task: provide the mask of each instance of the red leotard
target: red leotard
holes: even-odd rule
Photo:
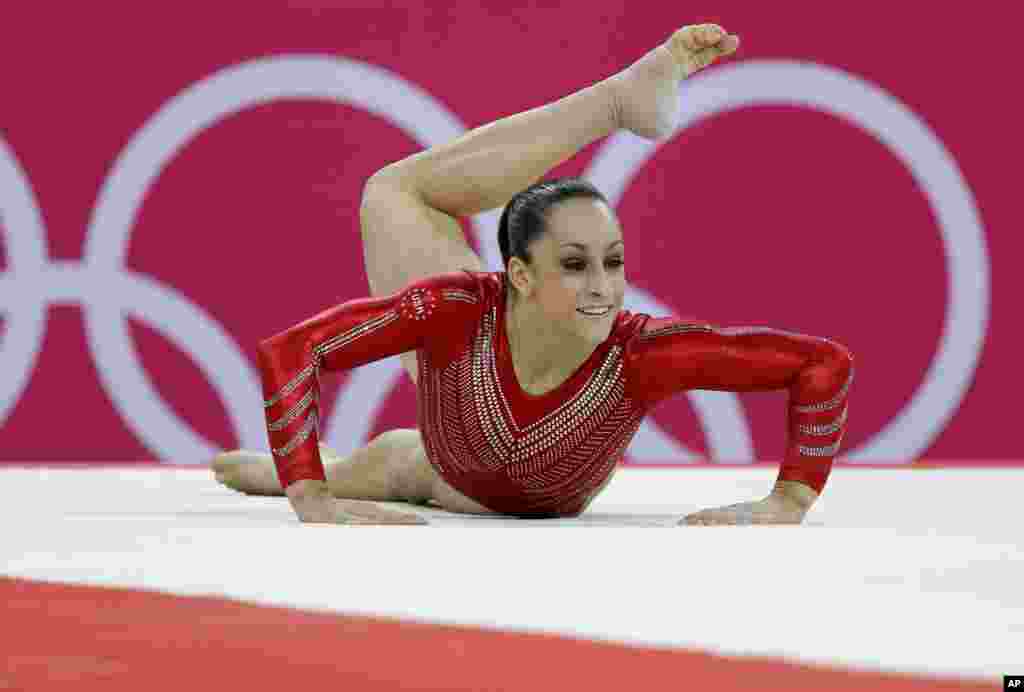
[[[611,333],[567,381],[539,397],[525,393],[516,381],[505,332],[506,274],[467,272],[438,275],[412,284],[390,297],[350,300],[259,343],[259,360],[269,438],[280,480],[285,487],[300,479],[326,479],[318,451],[319,372],[343,370],[415,349],[418,361],[418,420],[428,460],[452,487],[495,511],[518,516],[574,516],[615,468],[645,414],[662,399],[687,390],[756,391],[789,390],[788,445],[778,480],[801,481],[821,493],[846,427],[848,392],[855,372],[849,350],[830,340],[761,327],[720,327],[700,320],[652,317],[623,310],[616,317]]]

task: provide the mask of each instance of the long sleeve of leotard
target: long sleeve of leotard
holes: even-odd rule
[[[301,479],[326,480],[318,446],[320,372],[346,370],[394,355],[429,346],[443,346],[457,340],[478,315],[479,292],[476,281],[469,273],[451,273],[412,283],[400,292],[387,297],[356,299],[337,305],[261,342],[258,348],[258,364],[262,383],[267,431],[279,479],[284,488]]]
[[[854,376],[854,358],[846,347],[831,340],[762,327],[721,327],[704,322],[662,318],[649,320],[635,341],[632,357],[632,391],[650,405],[673,394],[689,390],[711,390],[740,392],[788,390],[787,445],[778,480],[802,482],[821,493],[846,430],[848,393]]]

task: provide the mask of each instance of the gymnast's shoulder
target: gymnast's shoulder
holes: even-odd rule
[[[460,270],[432,275],[408,284],[402,292],[405,298],[420,296],[419,300],[427,300],[459,309],[468,310],[468,306],[482,307],[493,299],[495,293],[494,280],[486,273],[467,270]]]
[[[663,341],[675,335],[697,332],[710,332],[714,330],[714,325],[706,320],[690,316],[662,316],[656,317],[643,313],[635,313],[628,310],[621,310],[617,317],[610,337],[631,351]]]

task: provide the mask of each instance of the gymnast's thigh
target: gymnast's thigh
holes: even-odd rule
[[[420,477],[424,479],[429,492],[430,501],[443,509],[453,512],[471,514],[499,514],[486,507],[452,487],[433,466],[426,454],[422,441],[412,451],[411,460],[420,473]]]
[[[384,183],[366,189],[361,211],[362,233],[365,267],[371,295],[375,297],[394,294],[409,284],[436,275],[467,270],[478,272],[485,271],[482,261],[469,245],[457,220]],[[410,352],[399,357],[415,383],[417,379],[416,353]]]

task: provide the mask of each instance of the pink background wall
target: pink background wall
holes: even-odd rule
[[[636,140],[596,143],[554,173],[591,175],[607,192],[614,178],[623,184],[617,207],[629,250],[628,279],[641,294],[667,311],[734,325],[766,325],[835,339],[852,349],[859,364],[842,458],[854,463],[993,462],[1024,457],[1013,423],[1019,397],[1018,355],[1024,345],[1017,301],[1024,292],[1018,175],[1011,155],[1022,119],[1013,32],[1022,13],[996,2],[971,10],[931,3],[926,13],[892,2],[786,4],[717,0],[697,15],[664,3],[407,3],[310,2],[192,3],[96,10],[49,2],[25,3],[5,13],[0,130],[0,461],[139,460],[198,463],[214,448],[265,445],[254,367],[256,341],[336,302],[368,294],[356,215],[362,182],[378,168],[460,131],[559,97],[621,69],[682,24],[716,20],[743,38],[738,57],[683,86],[687,112],[699,115],[639,166],[625,161]],[[778,460],[784,449],[785,393],[706,398],[703,408],[687,395],[663,404],[630,452],[631,462]],[[328,383],[326,439],[344,450],[391,426],[415,426],[413,384],[396,373],[397,358],[355,384],[351,373]],[[275,274],[305,272],[305,291],[276,296]],[[494,218],[484,214],[464,228],[493,245]]]

